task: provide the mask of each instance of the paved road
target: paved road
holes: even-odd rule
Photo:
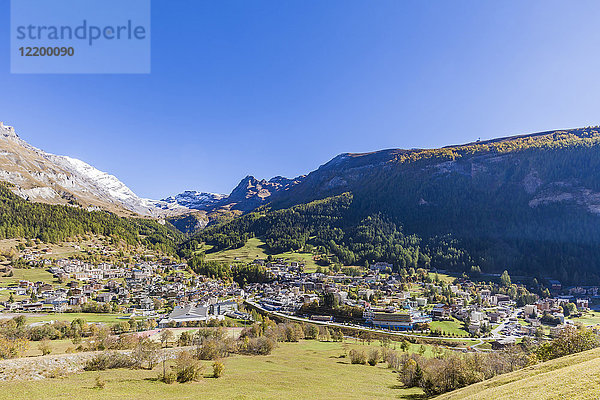
[[[503,320],[501,324],[499,324],[496,328],[491,331],[491,337],[494,339],[499,339],[512,338],[516,340],[519,336],[501,334],[503,333],[500,332],[510,323],[510,319],[513,318],[517,318],[518,313],[521,309],[515,309],[514,311]]]
[[[257,308],[266,313],[290,320],[307,323],[311,323],[324,326],[330,326],[344,328],[350,328],[361,331],[381,333],[402,337],[411,337],[429,339],[438,339],[448,341],[457,341],[459,342],[467,340],[476,340],[479,342],[473,346],[478,346],[483,343],[483,339],[467,338],[461,338],[445,337],[416,334],[378,329],[370,328],[358,325],[350,325],[331,322],[316,321],[281,313],[275,311],[267,310],[260,306],[259,304],[252,301],[246,300],[246,302],[252,306]],[[452,347],[456,349],[467,349],[463,347]],[[481,350],[477,349],[475,350],[479,351]]]

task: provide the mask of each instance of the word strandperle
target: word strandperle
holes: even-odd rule
[[[126,25],[104,26],[90,25],[87,20],[83,20],[82,24],[75,27],[67,25],[58,26],[50,25],[38,25],[16,26],[16,40],[86,40],[91,47],[95,41],[102,40],[144,40],[147,36],[147,31],[145,27],[140,25],[135,26],[131,20],[128,20]]]

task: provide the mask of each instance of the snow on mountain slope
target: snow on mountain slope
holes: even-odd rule
[[[160,200],[170,206],[175,206],[177,205],[191,209],[200,210],[205,210],[213,207],[229,196],[226,195],[194,191],[183,191],[185,192]]]
[[[305,176],[289,179],[278,176],[267,181],[248,176],[242,180],[230,195],[193,191],[188,191],[160,200],[145,199],[138,196],[115,176],[102,171],[76,158],[48,153],[36,148],[19,138],[14,129],[0,123],[0,180],[7,181],[15,186],[11,189],[18,195],[29,200],[57,204],[76,204],[92,209],[103,209],[125,215],[133,213],[145,216],[158,217],[171,217],[197,210],[209,213],[219,210],[228,211],[246,212],[270,201],[272,195],[289,189],[303,180]]]
[[[189,209],[181,205],[141,198],[114,176],[99,170],[83,161],[70,157],[51,154],[36,148],[19,138],[12,127],[6,126],[0,122],[0,179],[14,184],[13,192],[27,199],[56,204],[78,204],[90,208],[99,208],[122,213],[127,211],[142,215],[158,217],[185,212]]]
[[[114,176],[101,171],[82,161],[71,157],[47,154],[47,157],[52,161],[62,166],[66,169],[85,178],[99,186],[106,191],[112,196],[122,201],[126,201],[137,200],[138,198],[132,190]]]
[[[161,210],[174,210],[187,211],[182,207],[168,207],[164,208],[160,206],[160,202],[148,199],[140,198],[128,187],[116,177],[100,170],[78,159],[66,156],[60,156],[46,153],[44,156],[57,165],[68,171],[75,177],[76,184],[72,187],[77,190],[77,185],[88,189],[90,193],[93,193],[110,201],[118,204],[124,208],[131,211],[142,215],[155,216],[161,216]]]

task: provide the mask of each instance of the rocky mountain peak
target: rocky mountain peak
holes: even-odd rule
[[[15,131],[14,127],[6,125],[4,125],[4,123],[0,121],[0,137],[6,138],[9,139],[19,139],[19,138]]]
[[[11,183],[13,192],[18,195],[31,201],[39,201],[54,204],[69,204],[90,209],[103,209],[126,215],[133,213],[150,216],[160,216],[167,213],[152,200],[140,198],[122,182],[115,177],[75,158],[48,153],[32,146],[20,138],[12,127],[0,122],[0,140],[0,164],[0,180]],[[174,210],[168,209],[168,214]]]
[[[162,199],[161,201],[169,205],[178,205],[194,210],[204,210],[209,209],[215,206],[228,196],[214,193],[200,192],[192,190],[188,190],[179,194]]]

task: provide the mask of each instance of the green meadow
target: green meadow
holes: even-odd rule
[[[13,400],[26,399],[56,400],[75,397],[82,400],[103,399],[164,399],[168,398],[187,399],[271,399],[275,400],[284,399],[418,399],[423,393],[418,389],[402,389],[395,375],[383,362],[375,366],[350,364],[348,357],[342,356],[351,348],[363,347],[366,352],[380,346],[311,341],[302,341],[298,343],[281,343],[269,356],[235,356],[224,359],[225,371],[221,378],[212,378],[211,362],[205,362],[204,376],[199,382],[166,384],[156,380],[162,366],[158,366],[153,370],[134,370],[124,369],[76,374],[60,379],[0,383],[0,398]],[[103,389],[94,388],[98,376],[107,383]]]
[[[282,258],[292,261],[305,263],[307,272],[315,272],[317,265],[313,258],[313,254],[304,252],[288,252],[277,254],[272,254],[267,251],[264,241],[259,238],[250,238],[243,247],[235,249],[229,249],[217,252],[211,252],[212,247],[207,245],[204,246],[203,250],[206,251],[206,259],[215,261],[230,262],[238,261],[249,262],[257,258],[265,259],[270,253],[274,259]]]
[[[449,335],[449,334],[457,336],[463,336],[468,337],[470,333],[463,329],[464,324],[460,321],[452,317],[452,320],[446,321],[432,321],[430,324],[430,328],[433,330],[441,331],[443,335]]]

